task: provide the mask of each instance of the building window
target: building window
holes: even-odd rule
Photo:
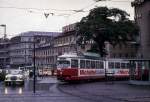
[[[123,57],[122,56],[121,52],[119,55],[119,58]]]
[[[116,58],[116,54],[114,52],[113,57]]]
[[[142,18],[142,14],[141,13],[137,13],[136,16],[137,20],[138,19]]]
[[[129,57],[128,53],[126,53],[125,56],[127,59]]]

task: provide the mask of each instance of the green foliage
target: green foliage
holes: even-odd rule
[[[114,46],[117,44],[125,43],[128,41],[133,41],[138,34],[138,28],[134,22],[128,19],[129,15],[126,12],[116,8],[110,9],[109,9],[106,7],[98,7],[91,10],[88,16],[82,18],[82,19],[77,25],[77,35],[78,39],[77,42],[80,46],[85,47],[83,46],[89,43],[89,41],[93,41],[93,45],[91,50],[91,52],[94,47],[94,50],[92,51],[98,51],[101,55],[102,57],[107,54],[106,53],[105,46],[105,42],[108,42]]]

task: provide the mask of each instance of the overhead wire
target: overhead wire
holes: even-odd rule
[[[72,15],[83,12],[89,12],[91,10],[86,10],[86,11],[84,10],[90,7],[95,5],[96,7],[95,3],[96,4],[100,2],[132,2],[134,0],[94,0],[95,2],[84,7],[80,9],[76,10],[74,10],[75,12],[70,15]]]
[[[53,15],[51,16],[70,16],[77,13],[85,12],[89,12],[89,10],[84,10],[98,3],[99,2],[104,2],[108,1],[109,3],[109,1],[114,2],[130,2],[134,0],[95,0],[95,2],[84,7],[80,9],[62,9],[48,8],[26,8],[22,7],[8,6],[0,6],[0,8],[16,9],[25,10],[26,10],[31,13],[40,13],[44,11],[48,11],[46,12]],[[55,13],[57,12],[71,12],[69,13]],[[37,11],[34,11],[35,10]]]
[[[48,8],[35,8],[31,7],[27,8],[22,7],[8,6],[0,6],[0,9],[13,9],[24,10],[30,13],[37,13],[41,14],[41,13],[45,15],[46,14],[53,16],[62,16],[68,18],[73,15],[79,13],[83,13],[91,11],[87,9],[89,8],[101,2],[131,2],[134,0],[98,0],[86,6],[81,8],[82,9],[62,9]],[[9,36],[11,36],[10,34]]]

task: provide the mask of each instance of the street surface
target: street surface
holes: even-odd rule
[[[25,84],[23,87],[15,86],[10,86],[4,87],[6,86],[2,83],[4,82],[0,82],[0,102],[150,102],[150,87],[148,86],[142,87],[144,86],[138,86],[130,85],[129,86],[128,81],[116,81],[112,83],[110,82],[91,82],[85,83],[71,84],[59,82],[53,77],[48,77],[44,78],[38,78],[36,88],[36,92],[34,95],[33,90],[33,80],[31,79],[26,80]]]

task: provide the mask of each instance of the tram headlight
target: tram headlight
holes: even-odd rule
[[[19,77],[20,80],[23,80],[23,77]]]
[[[11,78],[7,76],[6,75],[5,80],[9,80]]]
[[[23,76],[18,76],[18,80],[23,80]]]

